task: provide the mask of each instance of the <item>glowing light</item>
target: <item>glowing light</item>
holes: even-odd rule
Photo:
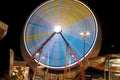
[[[120,64],[113,64],[115,63],[111,64],[111,66],[113,66],[120,67]]]
[[[59,26],[55,26],[54,31],[57,33],[61,32],[62,30],[61,26],[57,25]]]
[[[40,54],[37,52],[36,55],[37,56]]]
[[[87,36],[91,34],[88,32],[81,32],[80,35],[85,36]]]

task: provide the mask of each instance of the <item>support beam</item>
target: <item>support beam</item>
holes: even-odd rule
[[[74,56],[74,57],[78,63],[78,64],[80,67],[82,71],[80,75],[82,75],[82,80],[84,80],[85,76],[84,72],[83,68],[84,70],[83,65],[83,63],[79,61],[79,59],[75,54],[74,52],[65,38],[61,32],[60,34],[67,45],[67,46],[70,50],[71,53],[70,54]]]

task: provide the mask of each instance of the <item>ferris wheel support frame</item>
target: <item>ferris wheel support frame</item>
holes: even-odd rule
[[[78,64],[82,71],[80,75],[82,75],[82,79],[84,80],[85,76],[83,65],[83,63],[79,61],[78,57],[76,56],[74,52],[65,38],[61,32],[60,33],[60,34],[64,40],[67,46],[70,50],[70,54],[73,55],[73,56],[76,60],[78,63]],[[68,72],[66,71],[65,71],[66,73]],[[67,70],[69,69],[64,69]],[[67,68],[67,67],[66,66],[66,68]]]
[[[79,77],[80,75],[82,75],[82,79],[84,79],[85,78],[84,67],[83,67],[83,63],[79,61],[78,57],[75,54],[73,50],[72,49],[67,41],[61,32],[59,32],[66,44],[68,49],[69,48],[70,52],[71,55],[76,59],[76,61],[77,61],[80,68],[81,68],[81,74],[78,76]],[[40,52],[46,43],[47,44],[48,41],[55,35],[56,32],[53,32],[52,35],[42,44],[42,46],[38,48],[37,51],[26,61],[26,65],[28,65],[31,62],[31,60],[33,60],[34,59],[34,57],[36,54],[40,54]],[[67,73],[68,73],[67,64],[65,68],[65,73],[67,77]],[[65,55],[68,56],[68,55]],[[66,53],[67,54],[67,53]]]

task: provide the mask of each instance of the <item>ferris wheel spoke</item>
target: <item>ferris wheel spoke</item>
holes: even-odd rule
[[[48,32],[43,34],[38,34],[31,36],[31,35],[26,37],[26,41],[28,42],[39,38],[42,38],[50,34],[52,32]]]

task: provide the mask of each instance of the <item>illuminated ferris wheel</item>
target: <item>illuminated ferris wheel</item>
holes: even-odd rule
[[[79,1],[75,0],[49,0],[51,1],[47,1],[40,5],[32,12],[27,21],[24,28],[23,36],[22,41],[23,39],[22,46],[22,52],[23,56],[26,61],[26,64],[28,64],[33,61],[38,64],[52,69],[63,69],[66,67],[70,67],[74,66],[83,61],[83,59],[95,56],[97,56],[99,49],[100,45],[99,43],[100,41],[98,37],[100,34],[99,30],[99,26],[95,16],[89,7],[87,6],[83,3]]]

